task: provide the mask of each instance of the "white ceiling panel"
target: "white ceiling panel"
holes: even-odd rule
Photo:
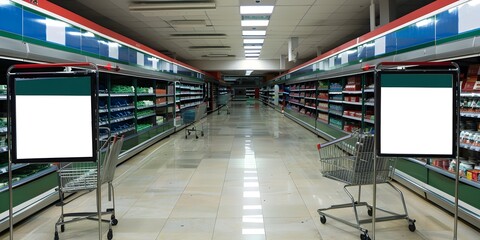
[[[272,22],[285,19],[302,19],[307,12],[310,7],[311,6],[276,6],[270,19],[271,21]]]
[[[293,0],[295,1],[289,0],[277,0],[276,3],[277,7],[279,4],[280,6],[284,5],[288,5],[295,6],[305,5],[309,6],[313,4],[316,0]]]
[[[335,4],[324,4],[320,5],[317,5],[313,6],[308,10],[307,15],[306,17],[313,18],[318,14],[330,14],[336,11],[341,5]]]

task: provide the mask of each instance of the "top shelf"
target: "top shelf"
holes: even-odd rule
[[[480,97],[480,91],[479,93],[473,92],[463,92],[459,95],[462,97]]]

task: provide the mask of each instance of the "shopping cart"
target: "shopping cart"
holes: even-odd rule
[[[229,114],[230,114],[229,108],[228,104],[231,98],[231,94],[229,93],[224,93],[226,94],[222,94],[218,95],[218,114],[219,115],[222,108],[225,107],[226,113]]]
[[[205,116],[207,107],[207,103],[203,102],[195,107],[194,109],[189,109],[184,111],[183,114],[182,119],[183,117],[184,124],[191,124],[191,126],[186,128],[185,133],[186,140],[189,134],[190,136],[191,132],[195,132],[195,135],[198,140],[198,136],[197,132],[201,132],[201,136],[204,136],[204,127],[202,122],[201,125],[201,130],[198,130],[196,124]]]
[[[58,170],[59,180],[59,191],[60,199],[59,206],[61,206],[61,214],[55,225],[55,232],[54,239],[57,240],[59,239],[58,227],[60,226],[61,232],[65,232],[65,225],[71,223],[83,220],[91,220],[98,221],[104,215],[110,215],[110,219],[101,219],[101,221],[109,224],[109,229],[107,235],[108,240],[113,238],[112,226],[117,225],[118,221],[115,216],[115,206],[114,189],[112,183],[119,154],[123,144],[123,136],[110,136],[110,131],[108,130],[107,138],[103,142],[100,151],[99,161],[93,162],[85,162],[65,163],[60,165]],[[100,180],[102,184],[108,183],[108,200],[112,202],[112,207],[103,212],[79,212],[65,213],[64,206],[83,195],[97,189],[97,181]],[[65,194],[78,193],[67,202],[65,200]],[[102,196],[95,196],[98,198]]]
[[[373,222],[372,221],[373,206],[365,202],[360,202],[361,190],[361,186],[366,185],[373,184],[374,178],[376,183],[384,183],[393,188],[399,194],[403,207],[403,213],[398,213],[377,207],[375,210],[385,213],[385,216],[375,218],[375,222],[380,222],[401,219],[406,219],[408,222],[408,227],[411,232],[415,231],[415,220],[408,217],[407,209],[402,192],[394,186],[389,181],[393,175],[395,167],[395,159],[389,158],[377,158],[375,170],[376,174],[374,177],[374,136],[370,134],[353,133],[344,137],[322,144],[318,144],[317,147],[319,152],[321,172],[323,176],[337,180],[345,183],[344,190],[352,201],[349,203],[333,205],[328,208],[317,209],[320,216],[320,220],[322,224],[326,224],[326,216],[358,229],[361,231],[360,239],[365,240],[370,240],[367,229],[363,228],[362,224]],[[351,222],[329,214],[326,211],[344,208],[353,208],[355,218],[355,222]],[[366,219],[359,219],[357,208],[361,206],[367,206],[367,213],[370,217]],[[349,191],[348,187],[358,186],[358,196],[356,200]]]

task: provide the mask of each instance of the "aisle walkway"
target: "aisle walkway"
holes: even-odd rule
[[[260,104],[251,105],[241,102],[233,102],[230,116],[224,112],[211,114],[205,122],[206,132],[204,137],[185,139],[183,131],[156,144],[119,167],[115,179],[118,225],[114,227],[114,239],[171,240],[234,239],[295,239],[302,240],[359,239],[359,231],[328,218],[326,225],[321,224],[316,209],[336,203],[349,201],[340,183],[322,177],[319,172],[318,153],[315,146],[321,139],[277,112]],[[453,218],[407,190],[403,190],[406,197],[411,217],[417,219],[417,231],[413,233],[408,230],[406,221],[400,220],[377,224],[377,239],[452,239]],[[54,223],[58,217],[60,208],[52,206],[15,227],[15,239],[53,239]],[[66,231],[60,234],[60,239],[97,239],[96,222],[81,222],[66,227]],[[392,191],[386,190],[378,194],[378,204],[399,210],[400,204]],[[94,194],[77,199],[76,207],[66,211],[94,209]],[[478,239],[479,233],[461,223],[459,239]],[[353,211],[339,211],[338,216],[353,220]],[[361,209],[360,216],[367,217],[365,209]],[[365,188],[367,202],[370,195]],[[0,239],[8,239],[5,233]]]

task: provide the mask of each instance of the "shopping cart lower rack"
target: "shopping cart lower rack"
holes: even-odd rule
[[[59,179],[59,191],[60,199],[59,206],[61,206],[61,214],[55,225],[55,232],[54,239],[57,240],[59,239],[58,227],[60,226],[61,232],[65,232],[65,225],[71,223],[83,220],[92,220],[105,222],[109,224],[109,229],[107,235],[108,240],[113,239],[112,225],[117,225],[118,221],[115,216],[115,206],[114,189],[112,183],[119,154],[123,144],[123,137],[114,136],[110,136],[110,130],[108,130],[108,135],[101,147],[99,160],[95,162],[82,162],[62,163],[59,167],[58,171]],[[81,196],[97,189],[97,181],[108,184],[108,200],[112,202],[112,207],[102,212],[81,212],[65,213],[64,206]],[[67,202],[64,198],[64,194],[77,193]],[[101,219],[102,215],[110,215],[110,219]],[[97,193],[96,199],[101,197]]]
[[[191,109],[184,111],[182,116],[184,124],[191,124],[191,126],[186,128],[185,131],[185,138],[186,138],[192,133],[190,132],[194,132],[197,139],[199,138],[197,132],[201,132],[201,136],[204,136],[204,131],[203,122],[201,125],[201,130],[198,130],[196,124],[206,115],[207,104],[204,102],[195,107],[194,109]]]
[[[370,240],[367,229],[363,228],[362,224],[368,223],[372,222],[372,218],[373,206],[365,202],[360,201],[362,185],[369,185],[374,183],[384,183],[391,187],[398,193],[403,205],[403,213],[398,213],[377,207],[375,210],[385,213],[388,216],[376,217],[374,222],[380,222],[401,219],[406,219],[408,223],[408,227],[411,232],[415,231],[415,220],[408,217],[407,209],[402,192],[390,183],[391,176],[393,175],[395,167],[395,159],[389,158],[377,158],[376,163],[376,174],[375,179],[373,173],[374,163],[374,136],[370,134],[353,133],[344,137],[322,144],[317,145],[319,153],[321,171],[322,175],[345,183],[344,190],[351,200],[349,203],[333,205],[327,208],[318,209],[321,223],[325,225],[327,217],[331,218],[358,229],[361,230],[360,239],[365,240]],[[343,208],[353,208],[355,223],[339,218],[327,212],[330,210]],[[364,219],[359,219],[357,208],[361,206],[367,207],[367,214],[371,217]],[[358,196],[356,200],[347,188],[358,186]]]

